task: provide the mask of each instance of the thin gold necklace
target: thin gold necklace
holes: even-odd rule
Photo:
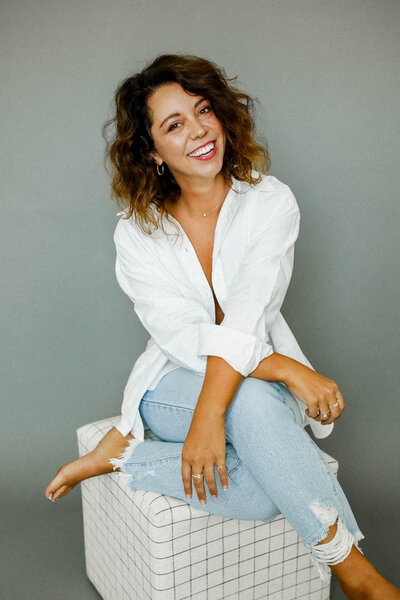
[[[204,212],[196,212],[189,209],[185,204],[181,203],[187,211],[188,211],[193,214],[197,215],[206,216],[210,213],[218,209],[221,204],[223,203],[226,198],[226,196],[228,195],[226,194],[223,200],[214,208]],[[229,192],[229,188],[228,191],[227,193]]]
[[[187,208],[185,204],[181,203],[187,211],[188,211],[193,214],[198,215],[206,216],[210,213],[216,210],[217,210],[224,200],[224,198],[216,207],[205,212],[196,212],[191,210]]]

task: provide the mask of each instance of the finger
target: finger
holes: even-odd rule
[[[206,504],[206,496],[204,484],[204,480],[203,465],[192,465],[192,478],[199,500],[200,504]],[[200,477],[195,477],[195,475],[203,475]]]
[[[328,418],[321,420],[321,424],[323,425],[327,425],[333,422],[339,415],[335,416],[331,410],[328,417]]]
[[[217,498],[218,494],[217,488],[215,480],[214,469],[214,463],[210,463],[204,467],[205,480],[207,484],[210,493],[213,498]]]
[[[327,418],[322,420],[321,421],[322,424],[325,425],[332,423],[339,415],[340,417],[340,413],[337,412],[335,408],[332,409],[329,405],[329,410],[330,412]]]
[[[328,402],[327,400],[323,401],[319,401],[319,413],[315,420],[317,420],[321,422],[325,422],[326,420],[330,418],[331,414]]]
[[[224,490],[228,489],[228,476],[226,467],[225,462],[225,458],[224,460],[217,463],[216,466],[218,472],[220,477],[222,487]]]
[[[339,404],[340,411],[343,411],[344,407],[345,409],[345,404],[342,393],[341,393],[339,389],[338,389],[335,395],[335,400],[331,403],[335,404],[337,401]]]
[[[313,402],[305,411],[307,415],[311,418],[316,418],[318,415],[318,404],[317,402]]]
[[[322,423],[325,424],[329,424],[336,420],[336,419],[340,417],[345,405],[344,404],[343,398],[338,391],[334,397],[329,403],[330,414],[330,418]]]
[[[185,496],[186,496],[189,501],[192,497],[192,471],[190,463],[186,461],[182,460],[181,472]]]

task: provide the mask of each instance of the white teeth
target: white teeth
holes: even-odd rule
[[[199,156],[205,154],[209,152],[213,149],[215,144],[213,142],[208,144],[207,145],[199,150],[189,154],[189,156]]]

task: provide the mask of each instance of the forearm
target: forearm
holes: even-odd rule
[[[298,363],[299,362],[287,356],[278,353],[274,353],[269,356],[260,361],[260,362],[256,369],[247,376],[249,377],[253,377],[268,381],[280,381],[286,384],[289,378],[291,372]]]
[[[223,358],[216,356],[208,356],[206,371],[202,388],[198,400],[195,411],[198,416],[203,415],[207,417],[211,414],[220,415],[224,415],[233,399],[240,384],[244,377],[234,369]],[[268,381],[281,381],[285,384],[288,379],[290,371],[297,362],[293,359],[275,352],[261,361],[256,369],[247,376],[253,377]]]
[[[207,360],[207,366],[202,388],[195,409],[195,413],[199,415],[209,416],[211,414],[220,415],[224,415],[233,399],[240,384],[244,378],[239,372],[234,369],[221,357],[208,355]]]

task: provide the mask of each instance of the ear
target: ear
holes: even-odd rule
[[[152,161],[153,160],[157,165],[161,166],[162,162],[163,164],[163,159],[155,152],[151,152],[149,155]]]

